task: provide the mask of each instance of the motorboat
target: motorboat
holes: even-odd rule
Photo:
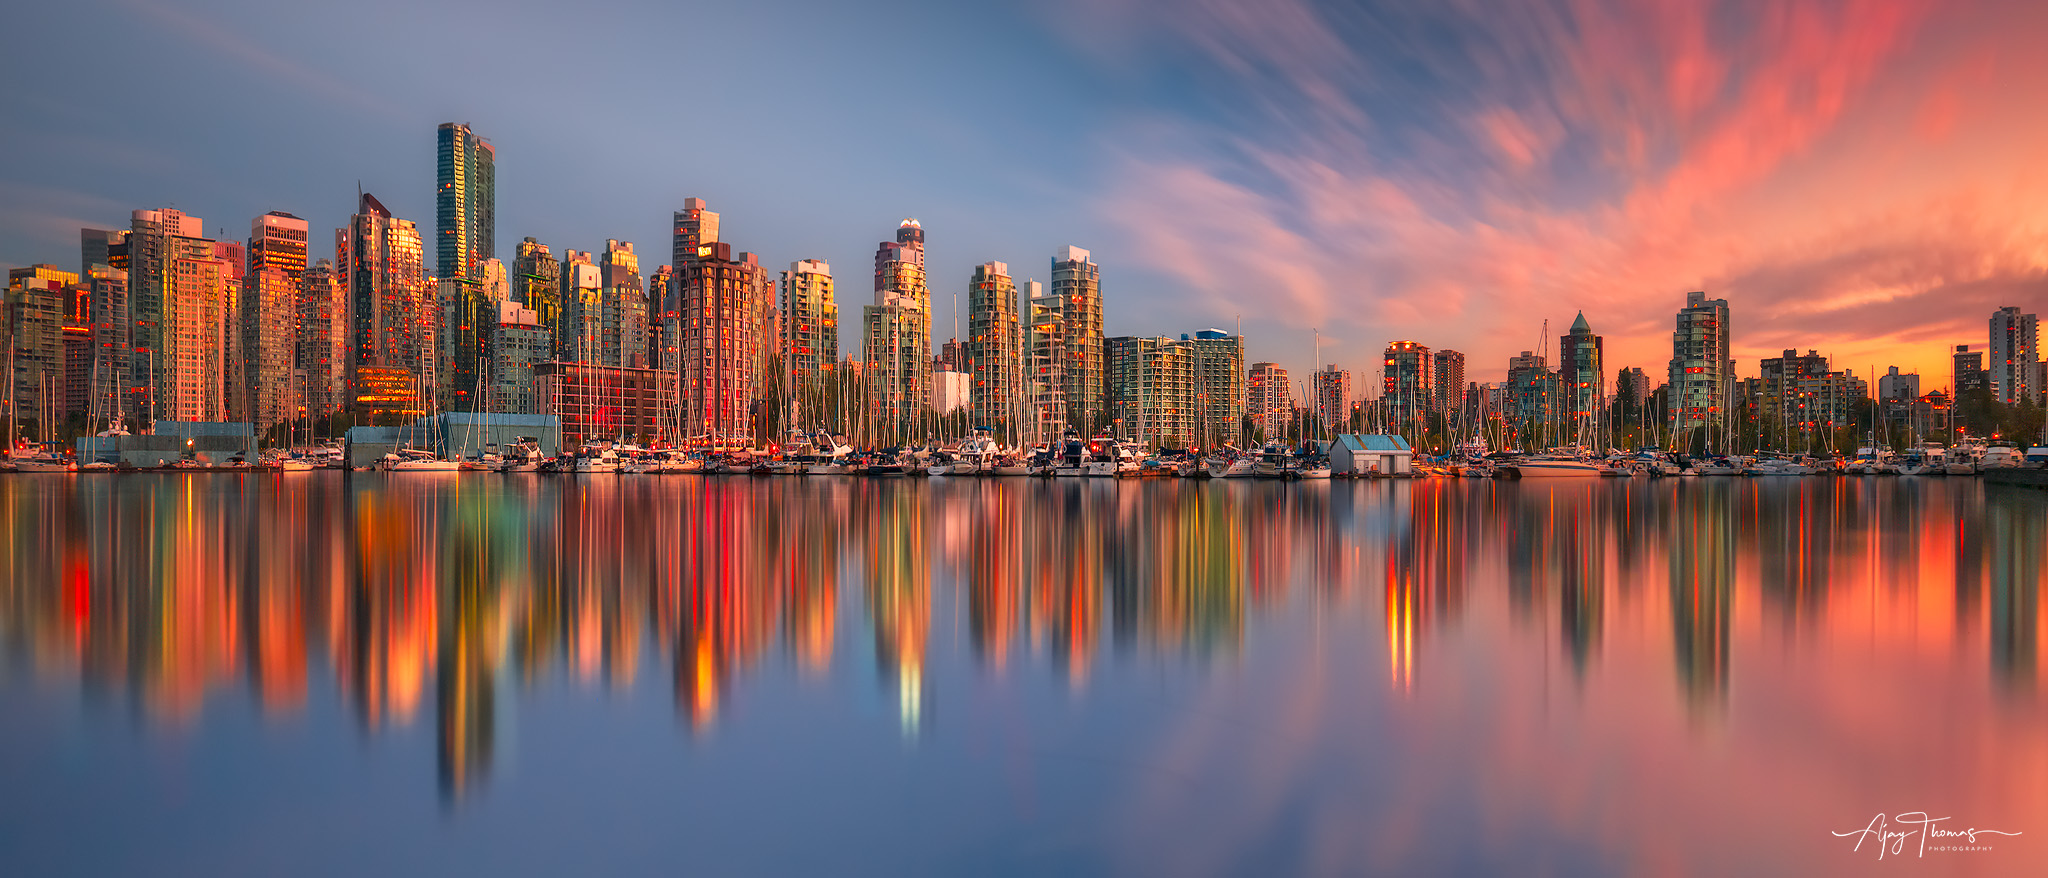
[[[617,474],[623,464],[616,446],[606,446],[586,446],[574,460],[573,471],[580,474]]]

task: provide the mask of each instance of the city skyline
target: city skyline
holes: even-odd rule
[[[170,206],[209,220],[208,236],[272,209],[294,213],[316,229],[345,226],[356,182],[423,227],[435,214],[426,128],[456,118],[505,151],[497,201],[507,242],[527,235],[563,248],[594,249],[607,238],[658,246],[654,222],[687,196],[703,196],[749,230],[764,262],[864,263],[866,230],[911,215],[932,229],[933,322],[951,326],[954,296],[984,261],[1030,266],[1069,243],[1091,248],[1103,266],[1105,332],[1148,334],[1245,322],[1249,356],[1308,374],[1297,340],[1322,329],[1325,361],[1361,371],[1388,341],[1405,338],[1472,353],[1468,381],[1500,380],[1508,357],[1583,309],[1608,340],[1607,365],[1657,367],[1672,299],[1701,288],[1747,316],[1732,353],[1743,363],[1792,347],[1816,347],[1857,368],[1941,374],[1947,345],[1981,338],[1976,312],[2037,302],[2046,289],[2036,222],[2017,208],[2042,186],[2018,161],[2043,141],[2037,126],[2001,121],[1995,106],[2048,75],[1991,22],[1998,4],[1940,13],[1905,4],[1799,5],[1746,16],[1718,42],[1697,21],[1624,15],[1566,39],[1568,15],[1532,6],[1495,23],[1446,11],[1353,14],[1278,2],[1240,10],[1196,6],[1157,34],[1137,33],[1143,3],[1090,16],[1087,28],[1065,27],[1065,9],[923,16],[911,25],[937,45],[902,58],[859,61],[830,83],[809,65],[705,100],[754,119],[798,109],[852,132],[844,154],[712,134],[671,155],[654,135],[630,146],[569,138],[525,111],[532,99],[593,76],[542,63],[513,77],[533,88],[511,100],[401,73],[341,68],[332,39],[399,48],[414,38],[293,11],[316,37],[288,57],[232,4],[181,16],[141,2],[93,28],[112,50],[144,37],[165,62],[194,61],[189,76],[270,73],[262,86],[334,113],[304,132],[157,124],[156,109],[88,110],[82,89],[139,71],[120,60],[11,102],[0,224],[0,264],[59,263],[76,228],[116,226],[129,209]],[[966,25],[1001,25],[1025,70],[1070,58],[1075,71],[991,81],[947,35]],[[922,81],[904,100],[918,137],[859,116],[850,97],[865,79]],[[991,89],[1019,135],[1002,143],[949,122]],[[877,25],[843,20],[811,65],[841,61]],[[713,10],[702,24],[748,30],[773,10]],[[1654,64],[1610,48],[1600,33],[1672,50]],[[1067,102],[1090,109],[1082,139],[1051,133]],[[539,23],[471,23],[507,40],[537,39]],[[92,9],[31,10],[25,25],[57,28]],[[1454,64],[1484,44],[1501,56],[1476,73]],[[899,159],[886,175],[863,165],[891,148]],[[1178,76],[1215,94],[1148,84]],[[930,69],[966,70],[958,82],[931,82]],[[629,81],[645,68],[623,61],[609,74]],[[1186,314],[1170,322],[1148,319],[1169,303]],[[1372,86],[1397,61],[1415,71]],[[1242,247],[1209,247],[1224,227]],[[0,64],[33,65],[38,47]],[[616,96],[654,97],[632,82]],[[1859,173],[1896,185],[1851,185]],[[1887,123],[1901,136],[1869,137]]]

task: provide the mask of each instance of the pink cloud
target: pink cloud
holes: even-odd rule
[[[1306,105],[1285,118],[1289,130],[1235,132],[1229,153],[1167,148],[1125,151],[1103,203],[1138,262],[1169,272],[1206,311],[1257,309],[1272,328],[1322,326],[1354,368],[1368,364],[1385,342],[1404,337],[1467,351],[1475,380],[1497,379],[1509,354],[1532,347],[1546,317],[1555,333],[1580,308],[1607,338],[1608,364],[1662,371],[1672,313],[1688,289],[1704,289],[1732,300],[1745,369],[1782,347],[1833,349],[1841,356],[1933,370],[1944,343],[1980,340],[1991,301],[2040,296],[2048,262],[2039,210],[2048,186],[2024,158],[2048,146],[2048,126],[2033,123],[2030,96],[2048,89],[2048,69],[2030,49],[1992,75],[1991,58],[2012,58],[2043,13],[1909,2],[1609,5],[1586,0],[1556,7],[1472,5],[1459,25],[1482,33],[1480,94],[1418,95],[1470,141],[1393,155],[1370,133],[1372,107],[1346,77],[1368,65],[1335,56],[1327,38],[1274,30],[1330,28],[1309,5],[1281,1],[1173,17],[1173,26],[1232,71],[1287,71],[1260,86],[1270,106]],[[1429,62],[1452,66],[1471,59],[1416,50]],[[1216,131],[1152,142],[1214,142]],[[1249,34],[1227,25],[1259,20]],[[1369,124],[1327,124],[1362,115]]]

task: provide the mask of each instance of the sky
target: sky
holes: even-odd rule
[[[2017,2],[1755,2],[1160,0],[1048,0],[1036,3],[659,2],[495,3],[72,0],[14,6],[0,80],[0,265],[77,264],[79,227],[126,227],[130,210],[174,206],[234,240],[270,209],[308,218],[318,254],[352,211],[357,185],[431,231],[435,126],[462,120],[497,147],[497,256],[508,261],[522,236],[562,249],[601,250],[608,237],[636,242],[646,271],[666,261],[670,215],[694,195],[722,214],[721,237],[776,268],[815,257],[833,264],[844,321],[870,301],[873,250],[908,216],[926,228],[937,339],[948,337],[975,264],[1003,260],[1018,280],[1049,280],[1051,256],[1065,244],[1088,248],[1101,267],[1107,335],[1161,335],[1242,326],[1252,361],[1278,361],[1302,381],[1318,362],[1352,370],[1363,388],[1390,340],[1465,351],[1471,381],[1500,380],[1509,356],[1555,342],[1581,310],[1604,341],[1606,366],[1663,374],[1675,312],[1691,289],[1728,299],[1739,374],[1785,348],[1816,349],[1861,375],[1895,365],[1945,387],[1949,345],[1985,345],[1992,310],[2048,306],[2048,4]]]

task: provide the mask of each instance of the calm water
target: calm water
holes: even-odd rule
[[[2038,874],[2048,862],[2048,725],[2040,635],[2048,495],[1953,479],[1748,479],[1294,484],[401,475],[0,476],[0,870],[12,874],[377,874],[488,870],[549,874],[1595,874]],[[1990,851],[1887,854],[1832,835],[1910,810],[2024,835],[1979,837]]]

